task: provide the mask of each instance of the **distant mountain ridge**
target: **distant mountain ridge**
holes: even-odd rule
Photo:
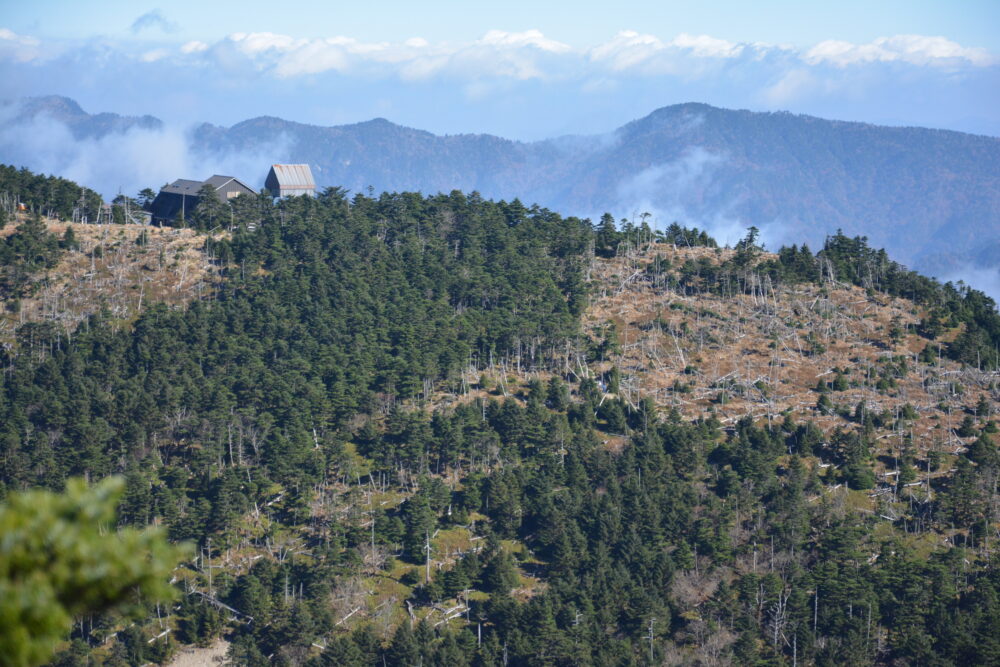
[[[661,226],[675,220],[711,230],[721,240],[752,225],[765,229],[765,238],[776,242],[821,244],[824,237],[837,231],[869,237],[872,245],[886,247],[897,260],[943,277],[964,264],[996,268],[1000,260],[1000,139],[960,132],[837,121],[787,113],[721,109],[699,102],[661,108],[602,136],[569,136],[534,142],[520,142],[485,134],[441,135],[401,126],[381,118],[354,124],[324,127],[269,117],[252,118],[227,128],[204,123],[190,133],[190,149],[197,155],[221,155],[279,145],[269,162],[309,162],[319,187],[342,186],[354,191],[478,191],[486,197],[537,203],[568,215],[596,216],[607,210],[622,218],[650,212]],[[45,112],[70,124],[77,137],[159,125],[153,117],[129,118],[108,114],[88,115],[67,98],[36,98],[21,114]],[[268,165],[261,163],[259,174],[234,174],[252,181],[262,180]]]
[[[506,194],[515,183],[510,172],[529,168],[530,145],[489,135],[439,135],[398,125],[381,118],[349,125],[326,127],[301,124],[270,117],[259,117],[225,128],[204,124],[193,133],[193,145],[197,151],[235,151],[260,143],[285,143],[288,151],[285,160],[296,154],[314,166],[318,186],[340,185],[358,192],[372,185],[376,190],[437,192],[455,189],[478,190],[489,196],[517,196]]]
[[[40,116],[47,116],[68,126],[76,139],[95,138],[116,132],[124,132],[134,128],[153,130],[161,129],[163,125],[162,120],[150,115],[144,115],[140,117],[128,116],[105,112],[94,114],[86,113],[76,101],[65,96],[47,96],[27,98],[13,102],[6,102],[1,105],[16,108],[13,122],[19,122],[33,119]]]
[[[788,240],[817,244],[840,228],[850,235],[867,235],[874,245],[888,247],[900,260],[917,265],[954,266],[956,255],[972,257],[984,240],[1000,236],[1000,139],[942,130],[882,126],[829,120],[783,112],[765,113],[721,109],[691,102],[662,108],[605,136],[570,137],[527,143],[485,135],[437,135],[396,125],[381,119],[351,125],[321,127],[268,118],[251,119],[227,129],[205,124],[192,135],[195,148],[202,151],[236,150],[258,143],[285,139],[288,159],[312,163],[320,186],[339,185],[352,189],[446,191],[453,189],[477,190],[486,196],[535,202],[567,214],[592,215],[608,210],[620,217],[649,210],[667,224],[674,218],[704,227],[781,225]]]

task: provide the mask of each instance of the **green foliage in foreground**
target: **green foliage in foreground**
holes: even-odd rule
[[[138,530],[133,528],[114,531],[116,509],[125,486],[123,479],[114,476],[90,488],[82,479],[71,480],[63,494],[37,490],[11,494],[0,510],[0,665],[35,665],[49,659],[57,643],[68,634],[74,617],[115,608],[127,611],[139,597],[169,599],[174,591],[167,580],[185,550],[181,547],[169,545],[159,529]]]

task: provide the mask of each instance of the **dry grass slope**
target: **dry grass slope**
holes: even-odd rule
[[[82,320],[106,307],[115,319],[131,322],[149,305],[159,302],[177,306],[208,294],[218,278],[215,266],[204,251],[206,236],[187,229],[144,227],[132,225],[100,225],[47,221],[49,231],[61,236],[70,227],[79,243],[79,250],[66,251],[56,268],[34,277],[36,285],[31,298],[22,300],[14,313],[8,303],[0,312],[0,341],[9,342],[16,328],[26,322],[54,322],[70,333]],[[8,225],[0,235],[13,234],[15,225]]]
[[[662,407],[675,408],[687,418],[697,418],[713,410],[725,425],[747,416],[770,420],[789,413],[798,421],[813,420],[825,433],[851,425],[835,410],[864,404],[866,411],[903,414],[906,404],[916,409],[917,417],[903,422],[895,432],[879,434],[883,456],[899,449],[904,435],[910,435],[921,459],[932,449],[957,455],[969,442],[956,434],[968,410],[984,397],[996,411],[998,373],[963,367],[945,359],[927,365],[916,358],[928,342],[914,331],[923,312],[912,302],[842,284],[775,286],[764,280],[752,294],[687,293],[681,288],[670,288],[665,275],[653,276],[645,270],[657,255],[668,258],[674,268],[706,256],[715,264],[726,260],[734,251],[655,244],[641,251],[593,263],[591,273],[596,289],[583,326],[595,340],[605,335],[610,322],[616,327],[620,352],[591,369],[604,373],[616,364],[622,373],[621,395],[633,404],[649,395]],[[819,410],[817,384],[834,380],[842,370],[847,389],[828,393],[835,409]],[[955,337],[957,330],[942,336],[942,342]],[[881,463],[875,469],[884,475],[887,471]]]

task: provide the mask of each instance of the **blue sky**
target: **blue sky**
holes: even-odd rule
[[[252,116],[273,115],[321,125],[361,121],[377,116],[439,133],[488,132],[522,140],[562,134],[604,132],[667,104],[691,101],[758,110],[788,110],[827,117],[890,124],[922,125],[999,135],[1000,119],[1000,2],[796,2],[775,0],[751,2],[460,2],[248,2],[92,3],[40,0],[6,3],[0,18],[0,74],[5,98],[57,93],[76,98],[87,110],[156,115],[175,124],[205,121],[228,125]]]
[[[801,0],[769,0],[714,2],[668,1],[653,2],[580,0],[576,2],[547,2],[516,0],[489,3],[461,1],[388,1],[364,3],[323,0],[300,0],[288,5],[252,0],[237,3],[178,0],[158,5],[124,1],[83,2],[60,0],[6,3],[3,20],[11,30],[52,38],[131,37],[135,18],[158,9],[166,23],[148,22],[147,28],[166,28],[177,39],[213,40],[228,32],[270,31],[305,37],[324,37],[339,33],[367,40],[404,40],[415,36],[431,40],[473,39],[490,29],[516,32],[534,28],[575,46],[586,46],[606,39],[609,33],[629,29],[668,34],[680,32],[706,34],[733,41],[760,41],[805,45],[833,38],[863,43],[890,34],[941,34],[967,45],[995,49],[1000,46],[1000,4],[993,0],[964,0],[948,2],[920,0],[805,2]]]

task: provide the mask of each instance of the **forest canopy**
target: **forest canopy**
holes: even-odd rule
[[[763,284],[845,285],[910,298],[927,313],[919,333],[930,342],[955,329],[941,352],[970,367],[996,369],[1000,324],[994,303],[984,295],[914,275],[859,238],[832,235],[818,254],[799,246],[764,254],[753,233],[725,253],[703,230],[567,218],[537,206],[483,200],[477,193],[353,195],[332,188],[315,198],[240,197],[232,203],[233,230],[203,237],[222,279],[184,308],[154,303],[129,322],[102,311],[69,333],[49,323],[26,322],[0,354],[0,493],[21,506],[29,489],[61,490],[72,477],[124,477],[117,519],[98,513],[110,532],[161,525],[172,541],[191,541],[197,554],[176,572],[179,603],[168,611],[144,597],[133,610],[142,620],[132,625],[114,611],[66,610],[77,619],[53,664],[164,662],[179,642],[204,644],[225,633],[236,664],[621,665],[727,661],[743,664],[988,664],[1000,661],[1000,581],[993,539],[999,463],[990,406],[970,406],[961,430],[970,447],[952,457],[955,469],[896,518],[858,511],[826,493],[834,481],[855,501],[873,488],[875,448],[884,435],[900,442],[900,493],[920,465],[904,428],[913,415],[844,410],[830,399],[857,378],[844,368],[818,383],[816,415],[834,414],[841,428],[826,431],[786,413],[723,422],[712,408],[692,419],[647,397],[627,401],[621,367],[590,374],[587,362],[607,362],[625,344],[612,325],[585,332],[582,315],[599,286],[590,271],[594,262],[660,243],[694,250],[682,264],[660,257],[615,281],[648,280],[677,297],[755,293]],[[0,254],[28,275],[51,270],[70,246],[29,218],[2,242]],[[888,359],[884,383],[905,372],[906,360]]]

